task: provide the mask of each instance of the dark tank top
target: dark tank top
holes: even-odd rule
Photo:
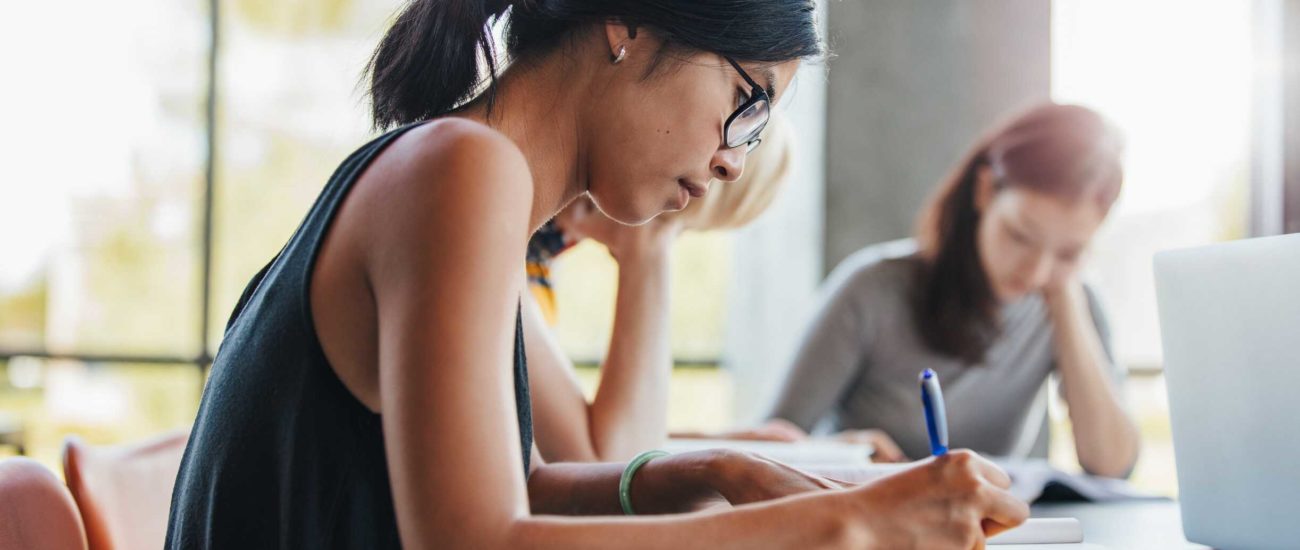
[[[355,152],[336,170],[304,220],[280,253],[249,282],[229,320],[182,460],[172,497],[166,548],[399,548],[400,544],[386,463],[381,418],[358,401],[338,378],[326,358],[313,326],[308,288],[314,264],[332,220],[353,185],[375,156],[413,125],[390,131]],[[521,324],[517,315],[514,362],[514,387],[525,476],[532,444],[532,425]]]

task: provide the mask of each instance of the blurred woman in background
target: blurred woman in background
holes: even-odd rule
[[[1122,180],[1120,135],[1098,114],[1083,107],[1047,103],[1023,112],[979,141],[934,194],[919,218],[916,241],[900,255],[888,252],[899,244],[863,249],[844,260],[827,279],[822,305],[805,337],[769,418],[809,430],[825,419],[831,431],[849,430],[840,437],[872,443],[880,460],[897,461],[927,456],[928,446],[917,389],[917,373],[932,367],[943,380],[952,444],[999,457],[1016,453],[1023,432],[1033,433],[1046,424],[1046,408],[1032,406],[1049,375],[1056,374],[1069,411],[1079,462],[1089,474],[1126,477],[1138,458],[1138,432],[1120,402],[1123,371],[1113,360],[1105,314],[1093,291],[1078,279],[1085,251],[1119,194]]]

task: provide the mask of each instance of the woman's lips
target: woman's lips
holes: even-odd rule
[[[690,196],[688,191],[685,187],[679,186],[678,193],[671,202],[667,205],[666,210],[675,212],[683,210],[690,201]]]
[[[702,185],[682,179],[680,179],[678,184],[682,187],[694,198],[702,198],[707,194],[708,188]]]
[[[683,179],[678,179],[678,191],[677,195],[666,208],[668,211],[679,211],[684,209],[689,203],[692,198],[699,198],[704,196],[707,192],[708,188]]]

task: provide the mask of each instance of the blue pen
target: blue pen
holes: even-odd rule
[[[919,375],[919,380],[926,424],[932,455],[938,456],[948,453],[948,431],[945,406],[937,374],[931,369],[927,368]]]

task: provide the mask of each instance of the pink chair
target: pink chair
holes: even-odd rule
[[[125,550],[161,548],[165,539],[172,491],[188,435],[184,432],[173,432],[141,443],[108,447],[92,447],[74,436],[67,438],[64,445],[64,471],[68,486],[80,511],[91,550]]]
[[[34,550],[85,550],[88,546],[82,520],[71,494],[55,475],[39,463],[27,458],[18,457],[0,461],[0,548]]]

